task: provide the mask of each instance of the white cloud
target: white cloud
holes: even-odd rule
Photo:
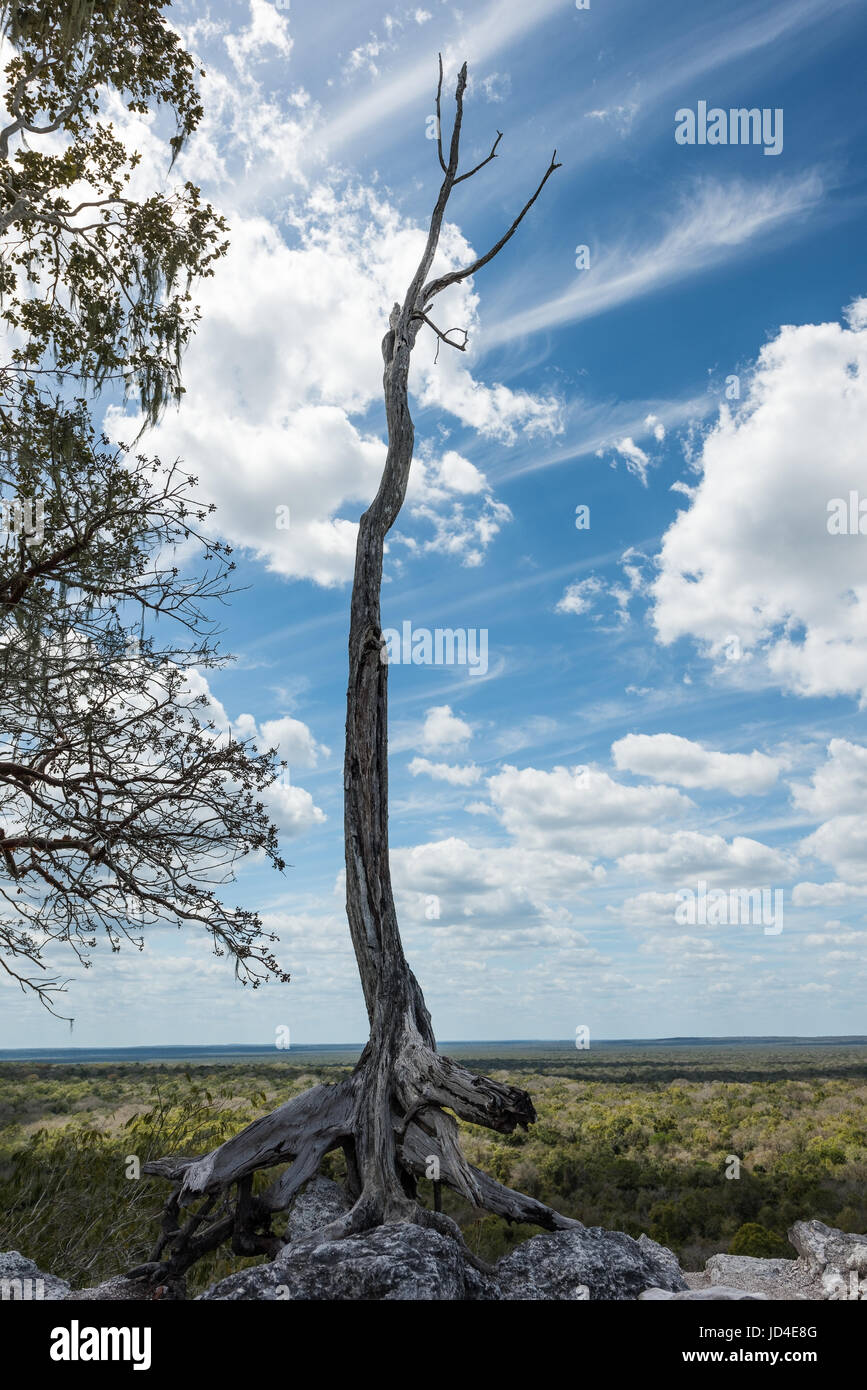
[[[282,836],[293,837],[304,833],[315,825],[324,823],[326,819],[325,813],[315,805],[313,798],[309,792],[290,783],[289,774],[285,773],[262,793],[262,799]]]
[[[748,754],[729,754],[707,749],[698,743],[672,734],[661,733],[654,735],[628,735],[614,743],[611,749],[616,768],[689,788],[723,789],[735,795],[762,794],[775,784],[782,764],[779,760],[757,751]]]
[[[206,116],[177,163],[177,176],[194,178],[229,216],[230,253],[196,289],[203,317],[183,364],[186,395],[180,412],[170,411],[149,438],[163,456],[179,456],[200,479],[201,494],[218,505],[215,522],[229,542],[247,548],[277,574],[336,586],[352,576],[358,515],[376,491],[385,454],[384,440],[362,418],[382,397],[379,346],[394,298],[402,294],[416,267],[427,230],[408,221],[377,190],[350,183],[331,169],[310,183],[302,161],[322,123],[321,111],[300,88],[279,103],[263,91],[251,68],[253,59],[273,52],[286,57],[291,47],[285,18],[263,0],[252,0],[250,27],[226,40],[236,62],[234,76],[209,62],[204,93]],[[477,381],[448,348],[434,366],[433,335],[425,328],[415,356],[410,388],[416,398],[450,412],[483,435],[511,443],[521,434],[560,430],[558,401]],[[421,509],[405,513],[402,530],[433,531],[417,548],[453,556],[466,565],[476,565],[511,514],[470,461],[451,449],[444,454]],[[150,189],[164,177],[165,151],[149,119],[125,111],[117,100],[110,111],[117,133],[144,156],[135,177]],[[433,273],[468,263],[476,254],[454,223],[445,224]],[[456,324],[476,325],[478,304],[472,286],[463,284],[444,293],[442,306]],[[114,438],[130,439],[140,422],[113,408],[105,419]]]
[[[239,76],[248,78],[250,61],[261,57],[266,50],[272,49],[282,57],[287,58],[291,55],[293,44],[289,31],[288,17],[278,11],[276,7],[267,0],[250,0],[250,25],[238,35],[228,35],[225,39],[226,48]]]
[[[585,112],[585,118],[600,122],[610,122],[620,134],[625,135],[629,133],[639,109],[638,102],[631,101],[613,105],[607,108],[601,108]]]
[[[633,788],[616,782],[603,772],[585,767],[558,767],[549,772],[507,765],[488,782],[492,802],[504,826],[520,845],[596,856],[622,854],[631,849],[663,849],[667,839],[657,826],[665,819],[681,816],[693,807],[689,799],[673,788],[660,786]]]
[[[289,246],[273,224],[257,216],[233,217],[232,248],[212,279],[200,286],[203,320],[184,364],[187,394],[180,412],[170,412],[151,437],[160,453],[181,457],[200,478],[202,492],[217,504],[216,523],[231,542],[247,547],[277,573],[333,586],[352,577],[358,514],[376,491],[386,451],[382,439],[353,420],[382,394],[376,347],[384,329],[384,311],[411,274],[420,246],[421,231],[402,223],[390,207],[368,191],[316,187],[294,219],[300,244]],[[415,524],[433,532],[418,548],[452,556],[474,566],[512,513],[494,498],[482,474],[464,457],[450,449],[432,470],[427,491],[402,520],[402,531]],[[439,388],[442,407],[462,412],[465,392],[480,406],[473,420],[480,430],[510,434],[549,410],[525,393],[516,396],[505,388],[479,388],[466,373],[453,400],[445,374]],[[116,409],[107,416],[111,433],[121,438],[133,432],[129,421]],[[417,376],[423,390],[424,369]]]
[[[787,691],[809,696],[867,693],[867,586],[864,581],[867,537],[828,534],[828,500],[847,497],[864,482],[863,440],[867,437],[867,323],[857,308],[847,329],[836,323],[784,326],[762,350],[742,410],[734,417],[726,408],[704,442],[700,460],[701,480],[688,508],[680,512],[663,539],[658,576],[653,585],[653,618],[661,643],[692,635],[714,659],[734,650],[738,658],[727,663],[732,679],[749,667]]]
[[[867,813],[867,747],[839,738],[829,741],[827,762],[813,773],[810,785],[793,783],[791,787],[793,801],[796,807],[818,818],[837,815]]]
[[[261,735],[267,747],[276,746],[281,760],[286,760],[289,764],[309,768],[316,767],[319,756],[329,757],[329,748],[317,743],[307,725],[292,717],[284,716],[280,718],[263,722],[261,726]]]
[[[427,750],[456,747],[468,742],[472,736],[472,728],[467,722],[453,714],[451,707],[447,704],[430,708],[426,714],[424,725],[419,735],[419,742]]]
[[[780,177],[759,183],[703,181],[682,198],[656,241],[650,243],[644,231],[632,246],[620,243],[593,257],[591,268],[578,275],[572,288],[532,308],[517,313],[485,330],[486,345],[508,341],[518,336],[585,319],[709,269],[735,256],[742,256],[751,242],[783,235],[787,224],[800,225],[820,199],[824,188],[818,174],[808,173],[789,179]]]
[[[796,870],[796,860],[787,852],[775,849],[748,837],[736,836],[730,841],[719,835],[709,835],[695,831],[675,831],[663,849],[624,854],[617,861],[625,872],[647,878],[662,878],[682,884],[703,880],[716,884],[743,886],[757,886],[788,881]]]
[[[647,488],[647,471],[650,461],[648,455],[636,444],[632,438],[627,436],[616,443],[614,447],[619,455],[625,459],[628,471],[640,479],[643,485]]]
[[[574,897],[603,879],[605,873],[580,855],[513,847],[473,845],[455,836],[405,849],[392,849],[390,858],[401,914],[408,922],[435,936],[435,944],[468,947],[474,959],[487,951],[545,946],[566,949],[600,962],[603,958],[587,949],[587,939],[576,930],[571,914],[558,900]],[[432,897],[438,913],[431,918],[429,907]]]
[[[860,885],[867,882],[867,819],[862,815],[837,815],[820,826],[816,831],[801,842],[802,851],[830,864],[841,880]]]
[[[453,450],[448,450],[440,461],[439,478],[444,487],[452,491],[467,494],[474,494],[483,491],[486,485],[485,477],[472,463]]]
[[[251,714],[243,713],[234,719],[230,718],[223,704],[211,691],[208,680],[201,672],[192,669],[186,676],[190,696],[204,696],[207,702],[206,715],[214,724],[217,737],[251,741],[260,753],[278,743],[280,758],[312,768],[320,755],[328,756],[328,749],[317,743],[308,727],[300,721],[287,716],[259,724]],[[262,793],[262,799],[282,835],[288,837],[300,835],[326,820],[325,813],[316,806],[310,792],[290,782],[291,768],[282,772],[276,781]]]
[[[829,921],[824,923],[820,931],[809,934],[805,939],[805,945],[813,947],[817,947],[826,951],[830,957],[835,956],[842,956],[843,953],[829,951],[830,947],[848,946],[857,945],[863,947],[867,941],[867,935],[862,931],[844,928],[840,921]],[[850,959],[857,958],[847,953],[845,958]]]
[[[496,72],[486,75],[481,81],[480,85],[487,102],[500,103],[506,100],[511,92],[511,78],[509,73],[502,74]]]
[[[793,905],[797,907],[830,906],[837,906],[856,897],[867,895],[867,885],[855,885],[839,881],[820,884],[805,881],[795,885],[792,892]]]
[[[555,612],[578,615],[588,612],[594,605],[595,601],[602,593],[606,592],[606,584],[594,575],[584,580],[575,582],[569,585],[555,607]]]
[[[379,39],[375,34],[371,34],[370,40],[352,50],[343,67],[344,76],[350,76],[360,71],[364,71],[370,76],[375,78],[379,76],[379,69],[375,61],[384,53],[393,51],[396,45],[392,41]]]
[[[650,955],[659,955],[672,957],[676,963],[674,967],[698,963],[716,964],[726,959],[725,954],[721,952],[717,943],[709,938],[686,935],[672,936],[655,935],[647,939],[639,949],[644,953]]]
[[[676,892],[660,892],[651,890],[632,896],[619,905],[608,905],[605,912],[628,926],[640,928],[674,921],[679,900]]]
[[[412,776],[426,775],[435,780],[444,781],[454,786],[470,786],[476,784],[481,776],[481,771],[475,764],[463,765],[450,765],[446,763],[435,763],[427,759],[417,757],[410,762],[408,770]]]
[[[468,369],[457,364],[454,350],[443,347],[436,366],[422,357],[424,339],[422,335],[415,353],[419,377],[413,377],[422,407],[441,407],[484,436],[512,444],[521,430],[530,436],[546,434],[551,436],[562,433],[561,406],[555,395],[537,396],[523,390],[513,390],[501,384],[486,385],[476,380]],[[451,309],[448,319],[466,323],[470,316],[468,308],[460,320]]]

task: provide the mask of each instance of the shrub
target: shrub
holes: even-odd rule
[[[728,1253],[732,1255],[741,1255],[762,1258],[782,1258],[791,1257],[792,1253],[787,1241],[757,1222],[747,1222],[741,1226],[734,1236],[729,1246]]]

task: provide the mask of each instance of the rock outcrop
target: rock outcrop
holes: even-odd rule
[[[0,1252],[0,1301],[42,1301],[64,1299],[71,1289],[69,1283],[55,1276],[42,1272],[32,1260],[26,1258],[16,1251]]]
[[[294,1209],[288,1225],[289,1242],[275,1261],[232,1274],[201,1296],[204,1300],[432,1300],[531,1301],[554,1300],[634,1300],[650,1283],[672,1291],[684,1290],[687,1286],[674,1254],[643,1235],[638,1241],[622,1233],[582,1227],[529,1239],[499,1261],[491,1274],[481,1273],[466,1260],[459,1244],[447,1236],[409,1224],[387,1225],[337,1243],[298,1246],[347,1209],[347,1199],[339,1185],[319,1177],[310,1183]]]
[[[520,1301],[567,1300],[635,1300],[644,1289],[652,1285],[674,1292],[686,1289],[684,1277],[672,1252],[645,1237],[638,1241],[627,1235],[598,1228],[579,1228],[530,1238],[498,1262],[492,1277],[501,1298]]]
[[[458,1242],[437,1232],[406,1224],[385,1224],[369,1232],[337,1242],[331,1241],[310,1248],[287,1245],[275,1261],[243,1270],[224,1279],[200,1297],[205,1300],[262,1300],[441,1301],[486,1299],[497,1296],[488,1289],[488,1281],[465,1261]]]
[[[867,1300],[867,1236],[846,1234],[815,1220],[796,1222],[788,1234],[798,1258],[765,1259],[719,1254],[710,1257],[703,1272],[684,1274],[674,1254],[645,1235],[636,1240],[623,1233],[579,1226],[525,1240],[486,1272],[468,1260],[460,1243],[443,1233],[409,1224],[387,1224],[345,1240],[316,1242],[316,1232],[345,1213],[350,1203],[341,1186],[317,1176],[297,1200],[287,1225],[287,1242],[274,1261],[248,1267],[220,1281],[199,1297],[207,1301],[546,1301]],[[16,1251],[0,1255],[0,1299],[116,1301],[185,1298],[184,1281],[162,1285],[118,1275],[93,1288],[72,1291],[68,1282],[43,1272]]]
[[[814,1285],[821,1289],[821,1297],[831,1300],[867,1299],[867,1235],[845,1233],[830,1227],[817,1220],[796,1222],[789,1232],[789,1240],[799,1254],[799,1263],[812,1277]]]

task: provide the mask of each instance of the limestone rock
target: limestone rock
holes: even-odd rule
[[[440,1233],[407,1223],[391,1223],[355,1237],[305,1248],[287,1244],[275,1261],[233,1274],[200,1296],[205,1300],[238,1301],[242,1300],[429,1301],[496,1299],[497,1293],[488,1280],[467,1263],[458,1242]]]
[[[0,1252],[0,1301],[51,1301],[65,1299],[70,1289],[69,1283],[57,1277],[40,1271],[34,1261],[26,1258],[16,1251]]]
[[[817,1220],[796,1222],[788,1233],[789,1239],[800,1256],[799,1263],[814,1280],[820,1291],[820,1297],[831,1300],[864,1300],[867,1296],[867,1235],[847,1233],[828,1226]]]
[[[810,1297],[804,1286],[809,1282],[804,1277],[797,1260],[781,1258],[762,1258],[724,1254],[716,1254],[706,1262],[706,1272],[712,1286],[726,1286],[761,1294],[771,1300],[803,1300]]]
[[[318,1175],[310,1181],[303,1192],[296,1200],[287,1225],[287,1240],[299,1241],[337,1219],[350,1209],[351,1203],[345,1191],[339,1184]]]
[[[674,1254],[645,1236],[638,1241],[623,1233],[579,1227],[547,1235],[536,1236],[524,1242],[497,1263],[495,1277],[502,1298],[510,1300],[635,1300],[644,1289],[653,1286],[674,1292],[687,1288]]]

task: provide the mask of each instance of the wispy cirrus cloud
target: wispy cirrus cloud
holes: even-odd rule
[[[802,226],[805,216],[817,208],[825,188],[820,172],[813,170],[796,177],[759,182],[705,180],[681,200],[656,240],[622,244],[603,251],[566,291],[483,329],[482,347],[486,349],[524,335],[584,320],[716,267],[749,249],[758,250],[771,234],[778,238],[788,227]]]

